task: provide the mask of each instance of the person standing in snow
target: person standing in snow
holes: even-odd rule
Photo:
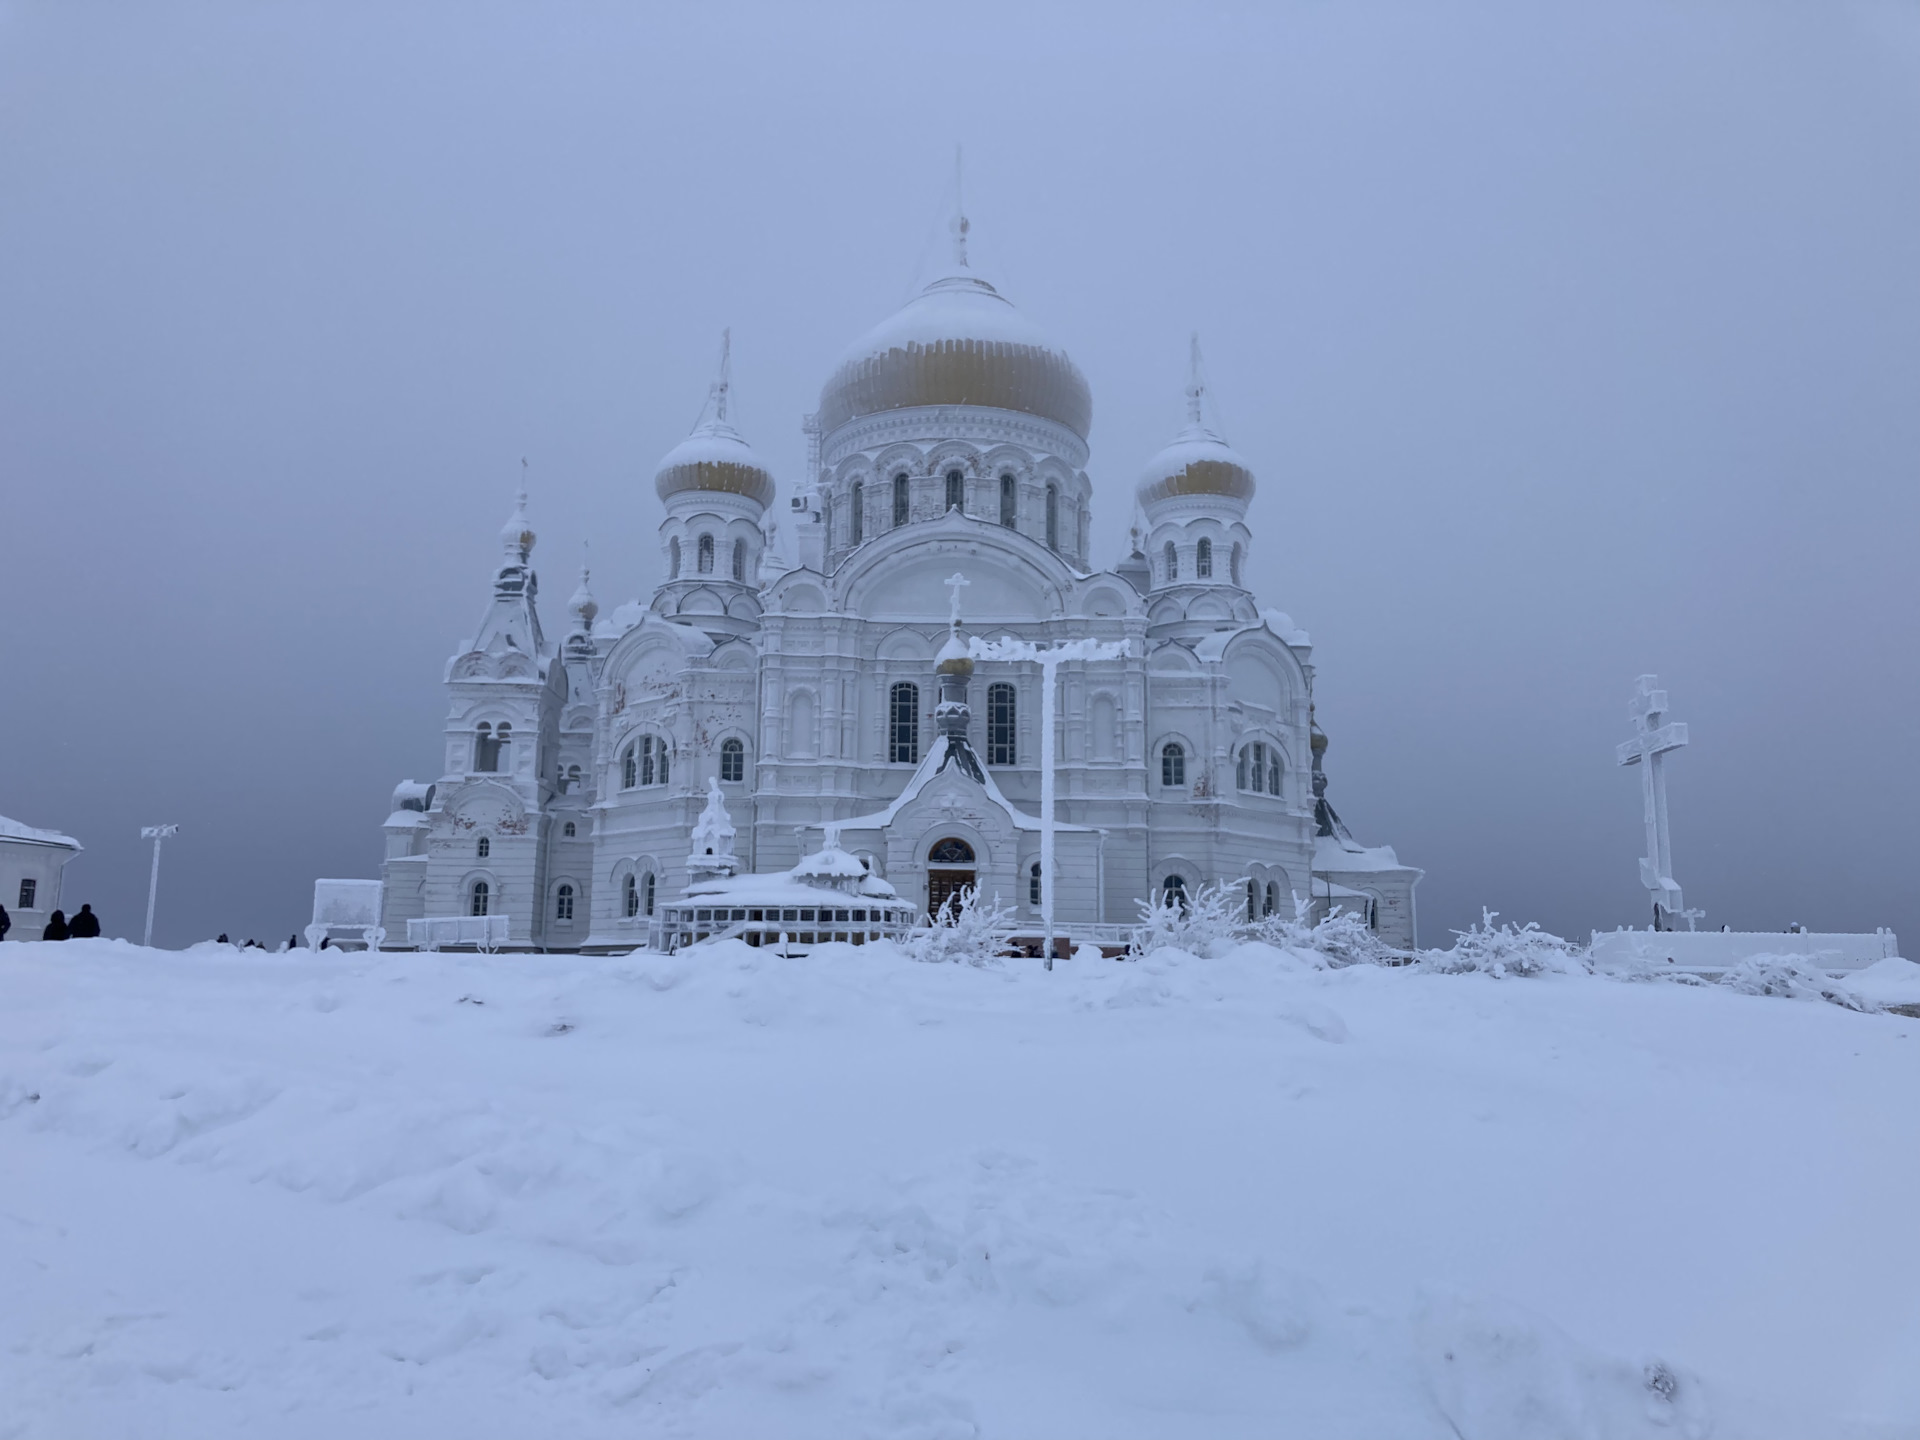
[[[0,904],[0,940],[4,940],[7,933],[11,928],[11,919],[4,906]]]
[[[89,904],[83,904],[79,911],[68,924],[68,933],[71,938],[98,938],[101,933],[101,927]]]
[[[63,912],[59,909],[54,909],[41,937],[45,941],[66,941],[70,934],[69,928]]]

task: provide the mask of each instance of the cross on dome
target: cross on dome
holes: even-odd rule
[[[961,589],[970,585],[970,581],[960,572],[956,572],[942,583],[950,590],[950,624],[957,628],[961,619]]]

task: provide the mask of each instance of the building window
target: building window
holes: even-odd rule
[[[1239,543],[1235,541],[1230,552],[1230,574],[1231,582],[1237,586],[1241,584],[1241,568],[1242,550]]]
[[[1264,909],[1263,914],[1269,916],[1275,913],[1278,907],[1278,895],[1277,882],[1270,882],[1265,886]]]
[[[1278,748],[1269,748],[1268,761],[1268,782],[1267,793],[1276,797],[1282,795],[1282,770]]]
[[[644,913],[650,917],[654,914],[656,881],[653,872],[648,872],[645,877],[644,886]]]
[[[723,741],[720,750],[720,778],[723,782],[738,783],[744,781],[744,744],[739,738],[730,738]]]
[[[1048,547],[1057,551],[1059,547],[1058,526],[1058,487],[1050,482],[1045,489],[1045,540]]]
[[[1016,714],[1016,697],[1014,684],[996,681],[988,687],[988,764],[1013,766],[1017,763]]]
[[[891,763],[918,763],[918,687],[912,683],[902,682],[892,685],[890,693],[889,758]]]
[[[490,857],[490,837],[482,836],[477,840],[476,853],[477,857],[482,859]]]
[[[1035,907],[1041,906],[1042,900],[1042,872],[1040,862],[1036,861],[1030,866],[1029,883],[1029,904]]]
[[[630,743],[622,755],[622,788],[626,789],[667,784],[669,768],[667,740],[663,737],[657,738],[648,734]]]
[[[557,921],[572,922],[574,909],[574,888],[569,884],[562,884],[556,892],[555,917]]]
[[[18,907],[23,910],[29,910],[35,908],[35,904],[37,892],[37,878],[23,878],[20,882],[19,890]]]
[[[473,771],[480,773],[494,773],[499,769],[500,743],[493,733],[489,722],[480,722],[476,727]]]
[[[582,769],[578,764],[567,767],[564,783],[562,787],[563,793],[576,790],[580,787],[582,780]]]
[[[1211,579],[1213,571],[1211,542],[1209,538],[1202,537],[1197,543],[1196,550],[1195,570],[1196,578],[1203,579]]]
[[[893,524],[896,528],[905,526],[909,519],[909,478],[905,472],[893,476]]]
[[[670,579],[677,579],[681,569],[681,545],[678,537],[670,538],[669,545]]]
[[[856,481],[851,488],[850,531],[850,545],[858,547],[863,541],[864,519],[864,484]]]
[[[962,471],[957,469],[948,471],[945,477],[945,508],[951,511],[956,510],[964,513],[964,476]]]
[[[632,918],[638,915],[640,907],[640,898],[636,878],[630,874],[623,879],[623,906],[626,917]]]
[[[747,565],[747,545],[744,539],[735,539],[732,552],[732,577],[734,581],[744,583],[746,579]]]
[[[563,836],[566,838],[576,838],[577,834],[576,822],[570,820],[565,822],[563,829]]]
[[[1162,774],[1162,786],[1167,787],[1181,787],[1185,785],[1185,756],[1184,747],[1177,742],[1168,742],[1163,747],[1161,756]]]
[[[698,538],[696,566],[697,572],[701,574],[709,574],[713,572],[715,555],[714,537],[710,534],[703,534]]]
[[[1166,904],[1178,904],[1183,911],[1187,909],[1189,904],[1184,877],[1178,874],[1171,874],[1166,876],[1163,882],[1163,898]]]
[[[823,549],[829,553],[834,546],[833,524],[833,497],[829,494],[822,497],[821,512],[821,520],[824,536]]]
[[[1017,484],[1015,476],[1011,472],[1002,474],[999,478],[999,521],[1004,527],[1012,528],[1016,526],[1017,518]]]
[[[1164,568],[1166,580],[1170,583],[1178,579],[1178,566],[1177,553],[1174,543],[1170,541],[1164,545]]]
[[[622,768],[622,789],[630,789],[638,785],[638,746],[636,742],[627,747],[623,753],[621,762]]]
[[[1260,742],[1254,742],[1242,747],[1236,770],[1236,783],[1240,790],[1263,794],[1267,789],[1268,759],[1266,746]]]
[[[947,837],[935,843],[928,852],[928,864],[940,866],[971,865],[975,863],[975,853],[966,840],[955,837]]]
[[[1259,918],[1260,885],[1257,881],[1249,879],[1247,883],[1246,900],[1246,919],[1250,923]]]
[[[470,902],[470,915],[477,917],[487,916],[489,912],[490,887],[484,879],[475,882],[472,888]]]

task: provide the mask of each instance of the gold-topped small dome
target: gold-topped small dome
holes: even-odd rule
[[[700,420],[691,434],[663,457],[654,479],[660,500],[691,491],[738,495],[757,503],[763,510],[771,505],[775,495],[775,479],[737,430],[726,420],[730,386],[730,331],[724,331],[720,372],[711,389]]]
[[[1257,486],[1250,464],[1204,422],[1204,386],[1197,335],[1192,340],[1190,381],[1187,388],[1188,422],[1171,443],[1153,457],[1144,470],[1135,493],[1140,504],[1150,512],[1157,503],[1181,497],[1217,498],[1237,504],[1243,510],[1253,497]]]
[[[951,632],[935,659],[935,670],[937,674],[950,674],[969,676],[974,672],[974,662],[969,652],[969,647],[956,626]]]

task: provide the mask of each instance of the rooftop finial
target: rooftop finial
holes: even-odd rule
[[[1202,409],[1205,386],[1202,374],[1202,363],[1198,335],[1196,330],[1190,337],[1190,374],[1188,384],[1186,388],[1189,424],[1197,427],[1203,423]]]
[[[727,405],[730,386],[730,327],[723,328],[719,373],[712,387],[712,400],[713,418],[717,423],[725,424],[727,419]]]
[[[953,215],[950,223],[953,245],[953,257],[955,265],[963,269],[968,268],[967,243],[969,224],[964,212],[962,150],[956,143],[953,204]]]

